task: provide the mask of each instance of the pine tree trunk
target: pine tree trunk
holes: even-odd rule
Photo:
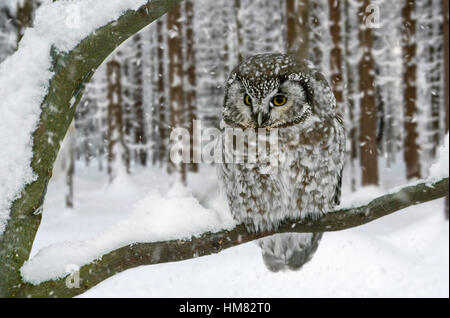
[[[449,79],[449,66],[450,68],[449,61],[449,0],[442,0],[443,12],[443,37],[444,59],[444,87],[445,101],[444,105],[445,109],[445,130],[448,134],[449,130],[449,84],[450,86]],[[449,197],[447,195],[445,205],[445,214],[447,219],[449,219]]]
[[[341,8],[340,1],[333,0],[329,0],[329,9],[330,31],[331,36],[333,45],[330,54],[330,76],[334,94],[336,99],[337,107],[338,111],[342,113],[343,111],[343,89],[342,62],[341,37],[341,30],[340,25],[341,21]]]
[[[345,41],[346,63],[346,68],[347,82],[346,89],[348,113],[350,127],[349,131],[350,147],[349,156],[351,180],[351,187],[352,191],[356,191],[357,186],[356,175],[356,164],[358,156],[357,121],[355,114],[356,108],[354,96],[356,89],[356,82],[353,75],[354,71],[354,67],[351,62],[351,49],[350,44],[352,33],[352,28],[350,20],[350,5],[347,0],[345,3],[345,13],[346,17],[345,22]]]
[[[287,53],[295,55],[303,59],[308,58],[309,42],[309,27],[308,23],[309,19],[309,0],[286,0],[286,43],[287,47],[286,49]]]
[[[123,129],[124,140],[127,144],[131,144],[133,129],[132,103],[132,97],[130,81],[132,71],[131,70],[132,66],[131,64],[131,60],[127,51],[120,50],[116,53],[121,62],[121,75],[125,79],[125,83],[120,85],[121,95],[121,118]],[[131,154],[124,159],[126,160],[125,165],[128,172],[131,168],[131,157],[133,154],[129,153]]]
[[[133,90],[134,112],[136,123],[134,138],[135,144],[140,146],[137,154],[139,161],[142,166],[146,166],[147,162],[147,152],[146,148],[147,142],[147,138],[145,128],[145,116],[143,98],[143,78],[142,55],[142,42],[140,34],[136,34],[134,38],[135,56],[135,60],[133,64],[133,83],[134,85]]]
[[[165,65],[164,42],[164,38],[163,33],[164,23],[161,19],[157,21],[157,51],[158,69],[157,73],[158,79],[158,91],[157,93],[158,97],[157,104],[159,115],[159,156],[159,162],[163,165],[169,160],[166,146],[167,144],[167,130],[166,115],[165,111],[166,109],[165,80]]]
[[[320,31],[321,25],[321,20],[319,14],[322,10],[320,3],[316,1],[311,1],[309,8],[309,19],[308,24],[311,30],[310,34],[309,47],[309,58],[313,63],[314,65],[318,66],[322,65],[323,57],[322,44],[323,46],[322,32]]]
[[[365,26],[365,10],[370,3],[370,0],[360,0],[359,17],[360,26],[359,34],[360,44],[362,52],[362,56],[359,62],[359,68],[360,82],[359,89],[362,96],[360,100],[360,134],[359,138],[360,146],[360,157],[362,172],[362,186],[373,185],[377,185],[379,181],[378,168],[377,135],[376,136],[377,126],[377,112],[375,94],[375,67],[372,52],[373,42],[371,29]]]
[[[151,149],[152,165],[155,166],[159,159],[159,144],[160,140],[159,133],[159,114],[160,108],[158,104],[158,87],[157,87],[159,75],[157,71],[158,67],[157,52],[158,48],[158,44],[156,40],[156,33],[152,30],[150,34],[150,66],[151,86],[152,90],[151,99],[151,123],[150,127],[151,131],[150,135],[151,141]]]
[[[227,27],[224,31],[223,52],[222,50],[221,55],[223,63],[223,71],[225,78],[227,78],[230,72],[230,53],[229,36],[229,32]],[[223,23],[224,26],[228,26],[230,23],[230,11],[228,6],[226,6],[223,11],[222,13]]]
[[[242,29],[242,24],[239,16],[241,8],[241,0],[234,0],[234,8],[236,23],[237,44],[237,55],[238,63],[241,63],[243,60],[242,47],[243,49]]]
[[[183,63],[182,40],[181,12],[179,6],[169,12],[167,18],[167,27],[169,31],[168,43],[169,65],[169,93],[170,115],[170,128],[184,127],[184,106],[183,75]],[[180,163],[179,168],[182,182],[186,182],[186,168],[185,163]],[[173,172],[176,168],[169,158],[169,172]]]
[[[196,76],[194,32],[193,28],[194,18],[194,9],[192,0],[185,0],[186,22],[186,59],[185,63],[187,68],[186,73],[187,84],[186,95],[186,105],[187,109],[188,125],[190,133],[190,146],[191,152],[190,156],[191,160],[198,157],[200,149],[197,144],[194,144],[194,119],[195,121],[197,116],[196,101]],[[189,166],[189,170],[193,172],[198,172],[198,163],[191,163]]]
[[[443,52],[439,42],[435,40],[439,35],[435,33],[441,33],[441,22],[437,22],[435,17],[436,9],[433,5],[435,1],[431,0],[427,0],[426,4],[420,8],[425,8],[427,12],[426,17],[428,22],[425,26],[427,31],[426,46],[426,62],[428,73],[427,71],[426,77],[429,87],[430,119],[426,126],[429,146],[427,150],[428,154],[427,158],[434,160],[436,157],[438,148],[440,144],[441,122],[441,93],[442,68],[443,66],[441,53]]]
[[[129,155],[129,151],[128,151],[124,141],[122,111],[122,98],[121,75],[121,64],[115,60],[113,60],[107,63],[108,95],[108,134],[107,132],[108,140],[108,174],[110,183],[112,182],[119,172],[125,166],[124,162],[128,162]]]
[[[404,159],[406,164],[407,176],[408,179],[417,178],[421,176],[417,126],[416,118],[417,114],[417,89],[416,84],[417,80],[416,69],[416,45],[415,41],[416,27],[416,22],[414,17],[415,7],[415,0],[404,0],[405,2],[402,10],[403,20],[403,56],[404,70],[403,74],[404,92],[404,100],[405,116],[404,120],[405,126],[404,155]]]

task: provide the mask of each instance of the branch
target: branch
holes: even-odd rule
[[[0,297],[15,297],[23,285],[19,271],[24,262],[28,259],[35,236],[41,221],[41,214],[42,204],[46,195],[47,185],[51,177],[53,164],[56,158],[61,143],[74,116],[76,107],[69,107],[69,105],[77,105],[81,98],[86,84],[103,61],[125,40],[179,4],[183,0],[152,0],[135,11],[129,10],[116,20],[96,30],[80,42],[77,47],[65,54],[61,54],[53,50],[47,53],[52,57],[53,66],[52,71],[53,75],[49,82],[47,95],[41,105],[41,114],[37,128],[32,135],[33,141],[33,155],[31,166],[36,176],[35,181],[29,184],[24,188],[19,197],[12,205],[9,219],[4,232],[0,239]]]
[[[225,230],[217,233],[205,233],[199,237],[193,237],[189,240],[175,240],[162,242],[138,243],[120,248],[103,256],[100,260],[82,267],[80,271],[80,288],[70,289],[66,287],[65,279],[60,279],[56,281],[49,281],[36,286],[28,284],[22,286],[19,296],[48,297],[72,297],[84,292],[106,279],[118,273],[138,266],[180,261],[217,253],[229,248],[278,233],[292,232],[303,233],[338,231],[362,225],[410,206],[434,200],[448,195],[449,187],[449,179],[445,178],[437,181],[423,182],[411,186],[407,186],[396,192],[384,195],[373,200],[368,204],[357,207],[338,210],[327,214],[316,220],[304,220],[288,222],[281,225],[278,230],[261,233],[249,233],[242,224],[229,231]]]

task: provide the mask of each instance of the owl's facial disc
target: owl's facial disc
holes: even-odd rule
[[[272,86],[270,90],[266,91],[264,89],[256,90],[245,81],[235,80],[229,85],[225,101],[225,106],[223,116],[225,122],[230,125],[245,128],[279,128],[297,124],[301,122],[307,114],[309,108],[305,91],[301,83],[297,81],[287,80],[282,81],[274,80],[273,83],[278,83]]]

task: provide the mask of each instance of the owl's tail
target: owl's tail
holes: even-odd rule
[[[303,234],[293,233],[282,233],[258,240],[258,243],[262,250],[263,258],[264,262],[268,269],[274,272],[277,272],[281,270],[298,270],[311,259],[317,249],[323,233],[307,233]]]

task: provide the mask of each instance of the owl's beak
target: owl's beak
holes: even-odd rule
[[[257,119],[258,123],[258,126],[261,126],[263,122],[263,115],[260,111],[258,114],[258,121]]]
[[[269,114],[265,112],[261,111],[258,111],[254,116],[254,118],[258,125],[258,127],[263,127],[264,124],[268,122],[269,118]]]

